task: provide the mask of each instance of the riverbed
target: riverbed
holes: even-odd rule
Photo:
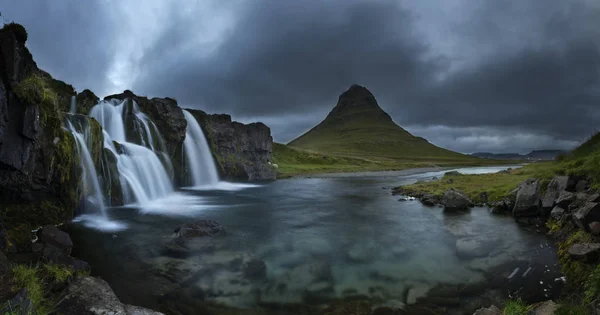
[[[509,216],[492,215],[486,208],[474,208],[469,211],[448,213],[437,207],[426,207],[417,201],[401,201],[391,194],[391,187],[442,176],[446,170],[427,172],[412,172],[386,175],[315,178],[296,178],[256,184],[224,184],[218,189],[182,189],[173,196],[142,207],[122,207],[109,209],[109,216],[127,228],[120,231],[100,231],[76,224],[72,233],[76,247],[73,254],[92,264],[92,274],[106,279],[123,302],[158,309],[167,305],[181,313],[193,314],[198,303],[216,303],[234,307],[249,309],[271,305],[319,305],[343,298],[367,298],[379,303],[412,304],[429,291],[442,285],[461,285],[486,282],[490,275],[498,275],[514,288],[525,289],[530,299],[554,297],[557,293],[559,273],[554,249],[549,239],[532,227],[519,225]],[[182,246],[173,241],[174,230],[181,224],[195,220],[213,220],[225,226],[225,232],[215,236],[196,239]],[[506,167],[458,168],[461,173],[487,173],[502,170]]]

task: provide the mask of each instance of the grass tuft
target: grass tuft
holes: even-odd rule
[[[503,311],[503,315],[527,315],[528,311],[527,304],[520,299],[516,299],[518,300],[511,300],[507,301]]]

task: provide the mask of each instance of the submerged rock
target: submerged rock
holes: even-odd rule
[[[224,227],[217,222],[212,220],[201,220],[196,222],[186,223],[181,226],[174,231],[176,233],[176,237],[182,239],[199,237],[208,236],[214,236],[224,231]]]
[[[442,197],[441,202],[446,210],[465,210],[469,208],[472,204],[471,200],[467,196],[460,192],[454,189],[450,189],[446,191]]]
[[[93,277],[86,276],[76,278],[67,288],[61,300],[56,308],[59,314],[70,315],[105,315],[109,314],[114,315],[161,315],[162,313],[138,307],[123,304],[118,299],[106,281]]]
[[[529,179],[524,182],[520,184],[518,189],[514,208],[513,209],[513,216],[517,217],[530,216],[534,216],[539,214],[540,206],[540,184],[539,180]]]
[[[262,280],[266,279],[267,273],[267,267],[264,261],[257,259],[253,259],[243,264],[242,271],[245,277],[252,280]]]
[[[460,258],[467,258],[484,257],[489,255],[496,247],[498,243],[497,241],[486,240],[475,237],[471,237],[469,238],[462,238],[457,240],[455,244],[456,246],[457,256]]]

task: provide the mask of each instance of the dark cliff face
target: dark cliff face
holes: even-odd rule
[[[270,165],[273,142],[269,127],[261,123],[244,124],[232,121],[231,116],[223,114],[216,114],[210,115],[200,110],[187,109],[196,119],[201,126],[209,144],[221,176],[227,179],[264,180],[273,180],[276,176],[276,170]]]
[[[187,122],[182,110],[178,105],[176,100],[169,98],[155,98],[149,99],[143,96],[137,96],[132,91],[127,90],[122,93],[108,96],[104,98],[105,100],[116,99],[121,100],[130,99],[135,101],[142,112],[152,119],[164,139],[167,153],[171,160],[173,168],[171,175],[178,185],[181,184],[178,174],[185,172],[180,162],[183,158],[183,144],[186,134]]]
[[[11,30],[5,28],[0,31],[0,199],[2,203],[0,210],[0,218],[4,223],[5,228],[18,231],[20,226],[47,223],[58,223],[71,217],[78,201],[77,188],[80,182],[80,172],[75,151],[75,141],[71,134],[62,128],[62,115],[59,109],[65,99],[69,99],[75,93],[70,86],[53,79],[46,73],[38,69],[24,42],[19,40]],[[0,247],[7,245],[0,240]]]

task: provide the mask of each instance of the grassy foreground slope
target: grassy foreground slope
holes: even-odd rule
[[[380,108],[374,96],[365,88],[357,85],[353,85],[339,97],[338,103],[322,122],[298,138],[290,142],[290,146],[325,154],[370,159],[374,159],[378,161],[405,161],[416,162],[423,161],[430,162],[437,161],[446,162],[450,161],[459,162],[468,161],[477,162],[479,159],[441,148],[429,143],[426,139],[414,136],[393,122],[390,116]]]

